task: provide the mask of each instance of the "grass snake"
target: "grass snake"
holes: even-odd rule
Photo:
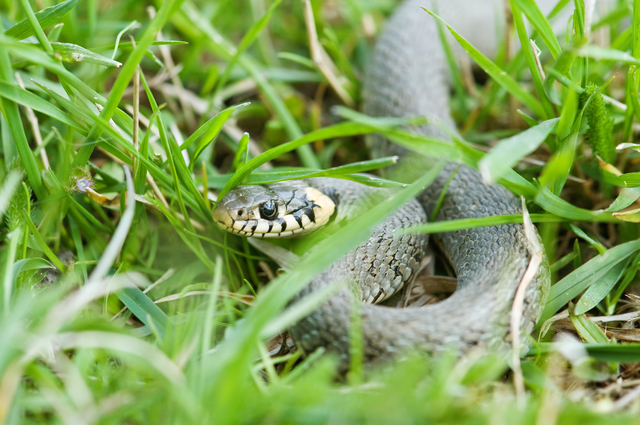
[[[356,291],[363,302],[361,308],[365,358],[370,361],[393,356],[408,349],[434,352],[450,346],[462,352],[472,347],[500,347],[508,340],[511,309],[516,291],[529,264],[531,242],[525,235],[523,225],[500,225],[461,230],[437,234],[434,238],[454,268],[458,281],[457,291],[444,301],[418,308],[395,309],[374,304],[387,298],[398,290],[417,273],[427,245],[427,236],[422,234],[394,236],[394,230],[424,222],[432,213],[445,184],[455,170],[436,219],[445,220],[522,213],[520,201],[501,185],[486,185],[477,171],[463,165],[447,164],[434,183],[414,200],[403,206],[377,227],[369,239],[320,274],[299,294],[298,298],[342,279],[358,282]],[[455,128],[449,109],[448,69],[434,19],[419,8],[421,2],[410,0],[404,2],[390,19],[377,43],[366,73],[363,90],[363,111],[371,116],[390,117],[424,116],[441,125],[425,125],[411,130],[439,138],[451,138],[441,127]],[[240,185],[219,202],[214,212],[214,218],[223,228],[237,234],[256,237],[286,237],[304,233],[325,223],[334,215],[337,222],[385,197],[385,189],[375,189],[346,180],[317,178],[273,184],[266,187]],[[289,333],[307,353],[324,346],[347,359],[349,351],[349,328],[351,321],[352,289],[345,286],[316,310],[291,328]],[[549,269],[545,258],[524,295],[524,306],[520,328],[523,333],[531,332],[543,308],[549,286]],[[407,151],[379,137],[370,139],[372,155],[396,154],[408,159]]]

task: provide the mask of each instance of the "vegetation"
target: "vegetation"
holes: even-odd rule
[[[640,339],[636,272],[640,266],[639,145],[634,143],[639,124],[640,0],[619,0],[608,13],[595,20],[582,0],[563,1],[545,18],[533,0],[511,0],[511,36],[520,40],[521,50],[488,59],[450,28],[457,40],[490,77],[484,85],[461,77],[469,71],[450,61],[456,89],[452,106],[465,140],[452,145],[398,129],[406,120],[373,120],[355,112],[362,73],[377,30],[396,4],[391,1],[302,2],[166,0],[162,2],[75,0],[0,0],[0,211],[0,422],[11,424],[48,423],[367,423],[424,422],[629,423],[637,421]],[[356,363],[345,377],[335,374],[335,359],[319,351],[305,358],[278,334],[323,299],[321,293],[303,305],[287,307],[287,301],[316,274],[361,241],[373,225],[435,175],[432,169],[407,187],[385,180],[349,175],[390,165],[393,159],[367,160],[361,136],[375,131],[428,156],[462,162],[480,170],[487,181],[499,181],[526,199],[552,265],[554,284],[539,327],[540,339],[532,339],[520,365],[478,353],[463,359],[447,354],[430,357],[422,353],[375,369]],[[340,176],[399,188],[396,197],[377,206],[345,231],[318,242],[293,271],[275,276],[276,266],[246,241],[223,233],[212,221],[210,192],[224,194],[236,184],[270,182],[316,175]],[[431,232],[522,221],[521,215],[426,224],[418,231]],[[563,9],[575,10],[559,40],[549,25]],[[552,340],[559,330],[575,335]]]

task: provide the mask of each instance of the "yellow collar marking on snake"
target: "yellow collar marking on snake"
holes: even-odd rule
[[[294,184],[285,183],[266,186],[239,186],[226,195],[218,204],[213,213],[214,220],[225,230],[231,233],[247,237],[266,238],[282,238],[306,234],[326,224],[334,213],[335,205],[330,198],[315,188]]]

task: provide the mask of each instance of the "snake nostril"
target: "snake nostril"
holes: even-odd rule
[[[244,213],[244,210],[243,209],[239,209],[238,211],[237,209],[237,215],[240,217],[242,217]]]

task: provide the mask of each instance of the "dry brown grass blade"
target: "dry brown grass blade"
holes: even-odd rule
[[[311,56],[313,61],[339,97],[349,108],[355,108],[355,102],[339,80],[337,73],[337,69],[321,45],[318,39],[312,8],[309,0],[303,0],[305,22],[307,29]]]
[[[528,248],[531,259],[523,277],[516,292],[511,313],[512,360],[512,367],[514,374],[514,381],[519,407],[523,408],[525,405],[525,397],[524,380],[520,364],[520,328],[523,311],[525,294],[528,286],[535,276],[539,269],[544,257],[544,250],[541,245],[525,204],[525,199],[521,198],[523,214],[523,218],[525,234],[529,244]]]

